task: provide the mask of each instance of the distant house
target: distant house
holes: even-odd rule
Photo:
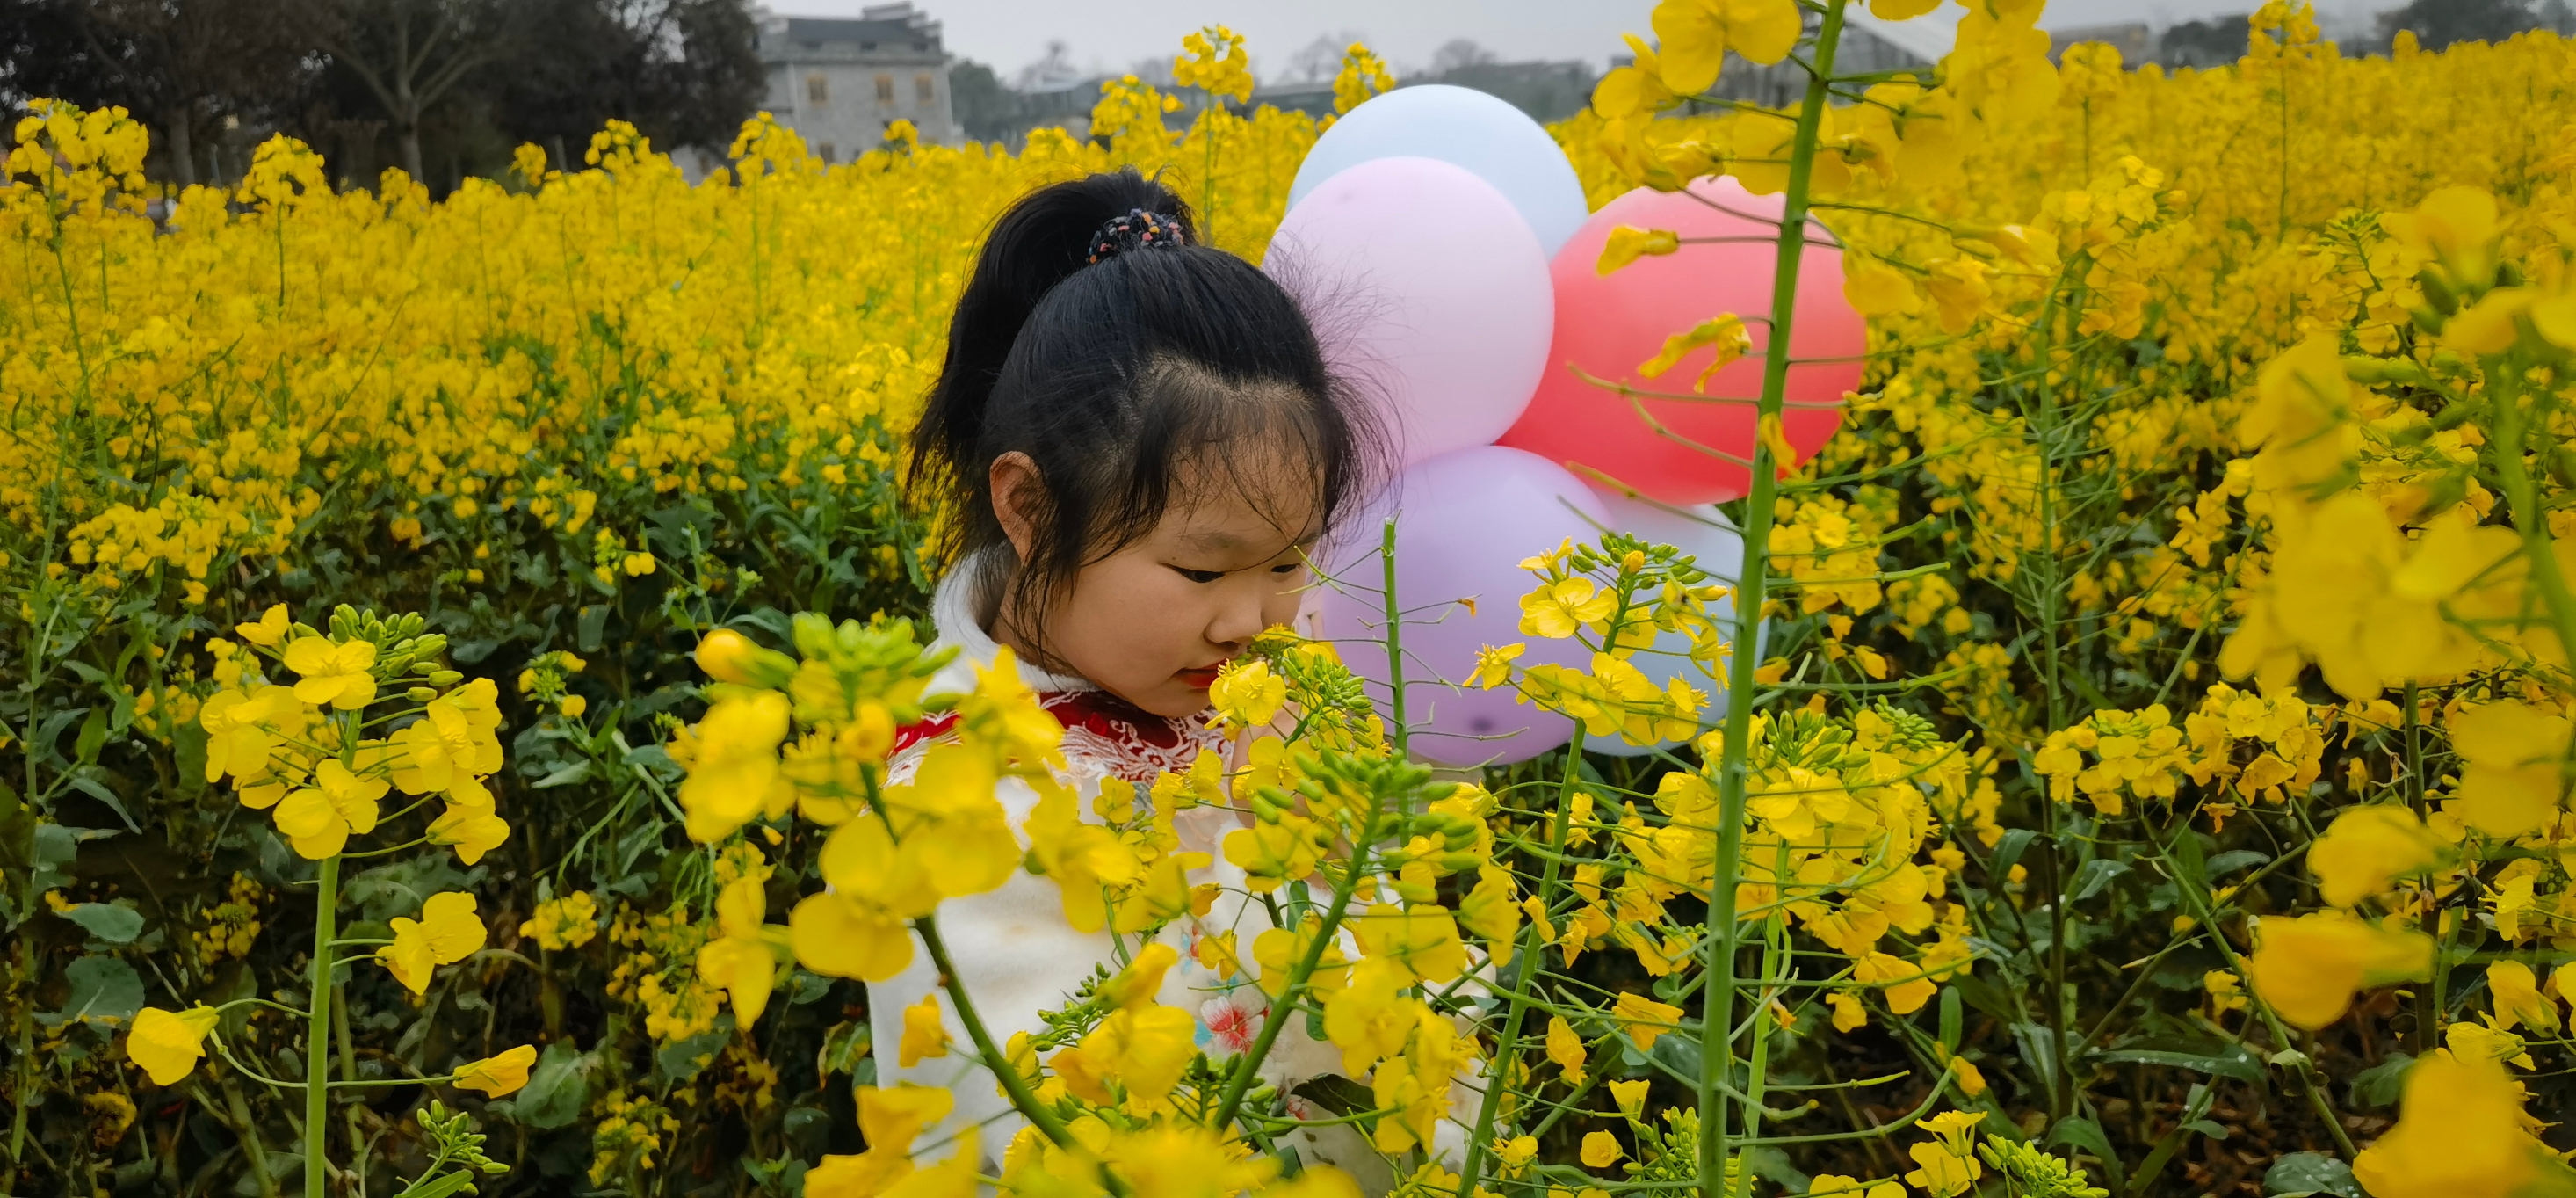
[[[767,16],[760,22],[758,52],[768,76],[764,107],[803,138],[811,150],[828,162],[845,162],[883,143],[887,127],[898,118],[911,121],[924,141],[954,144],[963,138],[953,114],[941,25],[905,2],[867,6],[856,19]]]
[[[1249,106],[1255,108],[1266,105],[1285,111],[1303,112],[1311,116],[1321,117],[1334,113],[1336,100],[1332,79],[1317,80],[1289,80],[1257,87],[1252,94]]]
[[[1964,11],[1945,9],[1928,16],[1902,22],[1881,20],[1856,7],[1846,10],[1845,25],[1837,45],[1834,71],[1844,75],[1876,72],[1927,71],[1949,53],[1956,36],[1956,19]],[[1774,107],[1786,107],[1802,101],[1808,82],[1807,70],[1789,58],[1770,65],[1752,64],[1729,51],[1710,96]],[[1624,66],[1624,57],[1613,62]]]
[[[2209,69],[2235,63],[2249,50],[2249,20],[2244,14],[2175,23],[2166,28],[2161,36],[2155,60],[2169,68]]]
[[[2067,48],[2080,42],[2096,42],[2110,45],[2119,52],[2124,66],[2133,69],[2147,62],[2159,61],[2160,40],[2145,22],[2120,23],[2052,29],[2049,56],[2052,62],[2060,61]]]

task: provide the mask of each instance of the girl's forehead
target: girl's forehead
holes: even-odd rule
[[[1209,488],[1175,505],[1165,515],[1161,530],[1181,548],[1215,553],[1272,552],[1316,539],[1323,532],[1315,497],[1302,491],[1254,495],[1238,490]]]
[[[1311,463],[1291,461],[1282,453],[1256,450],[1247,455],[1202,463],[1187,472],[1160,524],[1161,530],[1193,549],[1230,551],[1301,544],[1321,536],[1324,512],[1318,477]]]

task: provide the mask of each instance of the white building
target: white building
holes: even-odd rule
[[[766,71],[767,92],[762,104],[827,162],[846,162],[883,143],[886,128],[898,118],[911,121],[924,141],[955,144],[963,139],[953,112],[941,25],[905,2],[866,6],[857,20],[761,15],[758,50]]]

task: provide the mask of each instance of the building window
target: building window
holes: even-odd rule
[[[933,104],[935,99],[935,86],[933,76],[927,72],[915,75],[917,101],[920,106],[927,107]]]
[[[828,91],[826,75],[819,73],[808,74],[806,81],[807,101],[813,105],[824,105],[828,103]]]
[[[895,101],[895,87],[893,75],[881,73],[875,76],[876,99],[879,106],[892,106]]]

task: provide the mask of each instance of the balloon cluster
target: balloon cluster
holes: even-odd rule
[[[1321,594],[1320,630],[1386,701],[1393,674],[1382,643],[1390,609],[1400,613],[1404,705],[1418,756],[1455,766],[1520,762],[1566,743],[1572,727],[1564,717],[1515,703],[1511,690],[1461,690],[1481,646],[1514,642],[1525,559],[1614,530],[1677,546],[1728,583],[1742,554],[1740,537],[1714,504],[1746,494],[1748,471],[1707,449],[1750,459],[1757,429],[1750,398],[1761,392],[1762,355],[1750,352],[1705,374],[1695,391],[1642,374],[1673,334],[1730,313],[1768,313],[1780,198],[1752,196],[1730,179],[1703,179],[1684,192],[1629,191],[1593,213],[1568,159],[1544,129],[1504,101],[1463,87],[1409,86],[1371,99],[1331,126],[1303,161],[1265,265],[1313,312],[1335,363],[1368,392],[1399,444],[1402,470],[1320,561],[1337,581]],[[1782,432],[1803,461],[1835,431],[1842,395],[1859,382],[1865,330],[1842,297],[1840,256],[1826,239],[1804,255]],[[1643,257],[1612,274],[1598,267],[1620,228],[1670,230],[1709,252]],[[1639,658],[1659,687],[1677,676],[1723,702],[1722,679],[1678,651]],[[1389,598],[1375,559],[1385,519],[1395,519],[1396,565]],[[1573,641],[1535,641],[1526,665],[1584,653]]]

